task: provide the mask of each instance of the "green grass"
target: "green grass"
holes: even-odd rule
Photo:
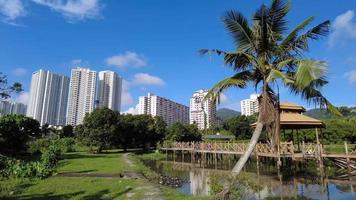
[[[146,185],[152,185],[155,187],[159,187],[164,198],[169,200],[178,199],[187,199],[191,200],[200,199],[205,199],[207,198],[189,197],[173,189],[163,186],[157,185],[152,181],[141,179],[102,178],[86,177],[67,177],[53,176],[43,180],[33,179],[9,179],[0,181],[0,199],[18,199],[22,200],[31,199],[37,199],[41,200],[48,199],[109,199],[127,199],[127,193],[133,194],[130,199],[137,200],[142,199],[144,194],[150,192]],[[125,161],[121,152],[111,151],[111,152],[100,154],[94,154],[83,152],[66,153],[63,160],[61,160],[57,168],[57,173],[69,172],[84,173],[101,173],[116,174],[125,171],[129,171],[142,172],[145,176],[154,179],[159,175],[152,171],[141,162],[139,156],[132,153],[128,157],[132,162],[134,166],[129,166]],[[146,157],[158,157],[163,155],[154,154],[140,155]]]
[[[128,168],[127,167],[120,153],[116,152],[112,152],[99,154],[93,154],[85,152],[76,152],[72,153],[68,153],[64,155],[64,159],[59,162],[59,166],[57,170],[58,173],[69,172],[85,172],[106,173],[119,173]]]
[[[58,177],[51,177],[44,180],[27,181],[23,181],[22,187],[28,187],[23,190],[25,191],[17,190],[14,192],[19,194],[13,196],[12,198],[8,197],[8,199],[125,199],[127,193],[135,187],[144,183],[141,183],[137,180],[122,179],[122,180],[115,179],[93,178],[84,177],[80,178]],[[133,199],[139,199],[138,193]],[[10,180],[6,182],[9,183],[13,182],[15,180]]]
[[[345,154],[345,148],[344,144],[332,144],[328,145],[324,145],[323,148],[324,146],[324,151],[327,153],[334,153]],[[354,149],[355,149],[356,144],[348,144],[348,149],[349,153]]]

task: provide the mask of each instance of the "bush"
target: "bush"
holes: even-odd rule
[[[42,154],[39,161],[27,162],[7,157],[0,157],[0,176],[8,178],[8,177],[21,178],[46,178],[52,174],[57,164],[62,153],[62,146],[54,144],[50,144],[46,150],[42,150],[45,148],[36,148],[41,150]],[[36,144],[47,144],[47,142],[41,141]]]
[[[60,139],[37,139],[30,143],[29,148],[30,153],[35,154],[37,154],[45,152],[50,146],[54,146],[59,149],[60,149],[61,153],[70,152],[76,151],[75,150],[74,145],[75,147],[75,142],[74,138],[62,138]]]

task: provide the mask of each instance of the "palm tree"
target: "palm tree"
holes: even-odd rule
[[[253,24],[251,26],[247,19],[239,11],[229,11],[224,15],[222,19],[225,26],[232,36],[236,50],[231,52],[214,49],[203,49],[199,51],[203,54],[212,53],[223,56],[225,65],[229,66],[233,69],[235,74],[217,83],[209,92],[206,98],[211,98],[218,103],[220,102],[220,96],[225,90],[233,87],[244,88],[251,85],[262,93],[259,99],[260,108],[255,130],[245,153],[239,160],[233,169],[233,174],[238,174],[241,170],[251,154],[263,130],[267,132],[271,138],[271,145],[277,148],[279,144],[280,123],[279,122],[279,103],[278,90],[279,86],[283,86],[287,88],[296,95],[299,95],[310,103],[315,103],[327,109],[336,114],[340,114],[337,110],[322,94],[320,89],[328,83],[325,76],[327,67],[326,62],[304,57],[303,53],[309,50],[308,40],[316,40],[328,34],[330,23],[329,21],[325,21],[310,29],[305,30],[309,24],[313,21],[314,17],[309,17],[287,34],[287,24],[286,17],[290,9],[290,3],[283,0],[273,0],[270,6],[262,5],[253,15],[252,20]]]

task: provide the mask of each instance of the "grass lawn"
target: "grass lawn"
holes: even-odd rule
[[[126,164],[121,156],[122,154],[118,152],[113,151],[107,153],[97,154],[93,154],[85,152],[79,152],[67,153],[64,155],[64,159],[60,161],[57,170],[58,173],[70,172],[83,173],[87,172],[104,173],[119,173],[129,168],[124,164]]]
[[[141,199],[155,187],[159,187],[161,192],[161,197],[168,200],[178,199],[207,199],[186,196],[170,188],[157,185],[144,179],[103,178],[89,177],[63,177],[55,175],[46,179],[42,180],[17,179],[1,180],[0,185],[0,199],[52,199],[56,200],[59,199],[130,199],[137,200]],[[57,173],[92,173],[115,174],[126,171],[142,172],[149,177],[153,177],[157,175],[141,163],[136,155],[128,156],[134,165],[130,166],[125,160],[122,152],[111,152],[100,154],[92,154],[84,152],[65,153],[64,159],[60,161],[57,169]],[[147,187],[149,184],[151,187]]]

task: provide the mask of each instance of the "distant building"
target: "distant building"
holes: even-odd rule
[[[33,73],[31,83],[30,90],[30,94],[27,112],[27,116],[35,119],[39,121],[41,125],[45,124],[56,125],[64,125],[66,121],[66,113],[68,96],[69,84],[69,77],[41,69]]]
[[[98,106],[101,107],[106,107],[110,109],[115,110],[120,112],[121,103],[122,83],[122,79],[117,73],[110,71],[100,71],[98,75],[99,79],[98,90]]]
[[[167,124],[169,126],[176,122],[179,122],[184,124],[188,124],[189,122],[189,107],[186,106],[175,102],[171,100],[149,93],[148,94],[147,96],[141,96],[139,99],[139,103],[137,107],[138,111],[138,114],[149,114],[153,116],[160,116]]]
[[[207,90],[197,90],[193,95],[190,100],[190,124],[196,124],[200,130],[205,129],[212,127],[211,126],[216,123],[216,105],[212,100],[208,99],[204,100],[204,99],[208,92]]]
[[[7,101],[0,101],[0,116],[2,116],[10,114],[22,115],[26,115],[27,106],[25,104],[13,102]]]
[[[251,94],[249,99],[247,99],[240,101],[241,109],[241,115],[249,116],[254,115],[254,114],[259,112],[259,106],[258,99],[259,95],[257,94]]]
[[[70,83],[69,97],[68,101],[67,120],[67,124],[75,126],[82,123],[86,114],[91,112],[94,110],[95,102],[96,86],[97,72],[89,69],[83,68],[77,68],[73,69],[72,68]]]

